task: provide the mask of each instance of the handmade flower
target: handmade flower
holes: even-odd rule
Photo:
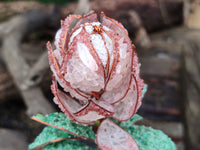
[[[53,51],[49,42],[47,44],[50,67],[53,73],[53,83],[51,87],[54,96],[54,100],[65,114],[72,120],[84,124],[91,124],[100,119],[111,117],[119,121],[125,121],[131,118],[135,114],[141,103],[142,91],[144,84],[142,79],[140,79],[140,65],[138,62],[138,58],[136,54],[134,45],[132,45],[127,32],[123,25],[115,20],[108,17],[102,13],[98,16],[93,12],[88,13],[90,14],[84,16],[76,15],[71,15],[61,22],[61,27],[58,31],[55,38],[55,50]]]

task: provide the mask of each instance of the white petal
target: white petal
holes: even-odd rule
[[[71,35],[70,40],[68,45],[70,45],[74,38],[76,36],[81,32],[82,28],[81,26],[79,29],[78,29]]]
[[[77,43],[77,47],[79,55],[79,56],[82,62],[90,69],[94,71],[97,71],[98,70],[98,66],[97,66],[96,62],[93,57],[90,53],[88,47],[84,44],[80,42]]]
[[[104,42],[100,34],[92,34],[91,36],[90,34],[92,42],[96,51],[104,66],[106,66],[107,62],[107,52],[105,47]]]

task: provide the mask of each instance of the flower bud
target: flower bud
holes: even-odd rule
[[[88,13],[90,14],[84,16],[76,15],[71,15],[61,22],[61,27],[58,31],[55,38],[55,43],[56,49],[53,51],[49,42],[47,44],[50,67],[53,73],[53,83],[51,87],[53,93],[55,97],[54,100],[70,119],[85,124],[91,124],[100,119],[108,117],[112,117],[120,121],[124,121],[130,119],[135,114],[141,103],[142,91],[144,85],[143,80],[141,80],[139,76],[140,72],[140,65],[136,54],[134,44],[133,46],[123,25],[115,20],[108,17],[102,13],[98,16],[93,12]],[[70,32],[70,26],[75,19],[80,19],[78,21]]]

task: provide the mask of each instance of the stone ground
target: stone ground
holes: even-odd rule
[[[26,109],[22,100],[13,100],[9,101],[5,101],[5,102],[0,104],[0,150],[27,150],[27,147],[29,143],[33,141],[37,134],[39,134],[43,127],[43,126],[33,121],[25,114],[26,110]]]
[[[0,131],[0,137],[2,137],[4,138],[1,138],[0,143],[0,149],[3,150],[26,150],[28,145],[27,138],[26,140],[25,134],[24,136],[21,132],[9,129],[1,128]]]

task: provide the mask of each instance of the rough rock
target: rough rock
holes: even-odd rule
[[[191,11],[189,12],[187,20],[185,21],[187,26],[190,28],[196,28],[200,29],[200,18],[199,20],[200,12],[200,1],[196,1],[198,0],[194,1],[190,4],[190,9]]]
[[[0,149],[3,150],[27,150],[28,144],[26,140],[26,137],[21,133],[17,131],[8,129],[1,128],[0,131]]]
[[[182,95],[184,102],[184,114],[186,133],[187,141],[187,146],[191,149],[196,149],[194,150],[200,149],[200,142],[199,144],[200,138],[200,132],[199,128],[200,122],[200,108],[199,110],[200,104],[200,100],[199,102],[200,94],[200,60],[200,54],[199,43],[196,43],[196,46],[189,50],[185,50],[184,57],[183,55],[182,70]]]

